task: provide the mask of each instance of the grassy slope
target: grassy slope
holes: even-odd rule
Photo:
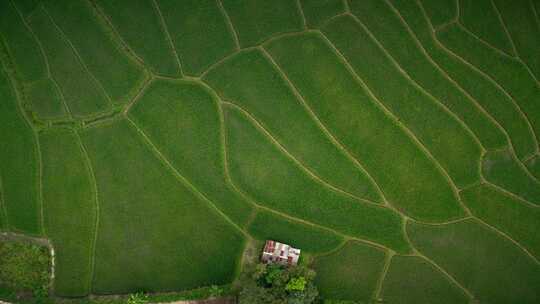
[[[267,0],[223,0],[222,3],[237,33],[241,47],[246,47],[254,45],[274,35],[282,33],[297,31],[302,30],[302,22],[298,6],[295,1],[283,0],[265,1]]]
[[[438,69],[427,55],[408,30],[400,17],[386,1],[366,0],[359,6],[359,2],[351,6],[352,11],[391,56],[398,62],[405,72],[425,90],[451,111],[465,123],[478,138],[481,143],[487,148],[503,147],[506,143],[504,135],[495,125],[454,82],[448,78],[445,71]],[[399,6],[414,6],[416,1],[393,1]],[[420,16],[421,12],[416,6],[413,12],[416,16]]]
[[[491,0],[459,0],[459,5],[460,9],[459,20],[463,26],[488,43],[500,50],[511,56],[515,55],[512,46],[511,42],[505,32],[503,25]]]
[[[2,181],[0,177],[0,231],[6,231],[8,230],[8,226],[6,209],[3,196],[4,194],[2,186]]]
[[[24,102],[35,113],[37,117],[47,119],[56,118],[60,118],[65,115],[65,111],[60,100],[56,89],[48,79],[48,73],[46,60],[41,52],[40,47],[34,35],[30,30],[21,17],[20,11],[10,4],[10,1],[3,1],[0,7],[0,32],[7,45],[7,49],[17,75],[18,79],[24,83],[23,90]]]
[[[341,14],[345,11],[345,5],[343,0],[300,0],[302,10],[306,19],[307,26],[310,28],[316,28],[322,25],[334,16]]]
[[[437,32],[437,37],[445,46],[471,64],[493,78],[516,102],[529,120],[537,137],[540,135],[540,103],[536,102],[540,97],[540,88],[537,83],[531,76],[523,64],[515,58],[505,56],[485,45],[477,39],[466,32],[461,28],[455,25],[451,25]]]
[[[93,288],[94,293],[124,293],[142,290],[159,291],[186,289],[213,284],[221,284],[230,282],[234,274],[243,245],[242,235],[172,174],[169,168],[159,161],[135,129],[127,122],[123,120],[97,128],[88,129],[80,135],[88,152],[97,182],[99,209],[99,220]]]
[[[538,259],[540,259],[540,239],[537,234],[540,229],[540,210],[531,206],[488,185],[481,185],[465,190],[460,194],[466,204],[473,214],[490,225],[499,229],[507,234],[526,248]]]
[[[33,132],[20,111],[17,100],[10,81],[2,68],[0,72],[0,117],[2,124],[2,132],[0,132],[0,141],[2,145],[0,152],[0,174],[2,185],[2,197],[8,217],[9,229],[35,235],[41,233],[40,222],[40,211],[38,189],[38,163],[36,143]]]
[[[252,209],[251,205],[246,201],[227,184],[223,162],[219,110],[216,101],[201,85],[191,82],[181,81],[156,80],[150,86],[128,114],[179,172],[191,182],[196,188],[207,196],[216,206],[233,220],[240,225],[244,225]]]
[[[132,59],[127,57],[122,51],[120,46],[111,38],[111,30],[107,28],[103,21],[98,18],[90,2],[82,0],[65,1],[47,0],[44,5],[56,23],[75,48],[88,69],[104,88],[115,104],[126,104],[135,93],[135,88],[142,82],[145,75]]]
[[[459,217],[463,213],[447,181],[431,160],[430,161],[414,142],[390,117],[385,114],[367,94],[320,36],[316,34],[303,34],[279,39],[265,46],[273,57],[295,85],[318,117],[345,147],[366,167],[385,194],[390,203],[411,216],[428,221],[439,221]]]
[[[3,199],[1,197],[1,191],[0,192],[0,227],[0,231],[4,231],[7,230],[7,226],[6,215],[4,211]],[[0,184],[0,189],[1,189],[1,185]]]
[[[437,303],[446,304],[470,303],[468,298],[460,288],[453,283],[444,275],[428,262],[421,258],[413,256],[394,256],[385,277],[382,288],[381,297],[385,302],[395,304],[403,304],[430,303],[436,299]]]
[[[46,78],[32,83],[27,86],[25,90],[26,96],[31,105],[31,109],[36,112],[37,116],[42,119],[61,119],[67,117],[67,111],[63,103],[62,98],[55,83],[50,79]]]
[[[29,24],[35,33],[39,40],[47,57],[51,72],[51,76],[55,79],[58,85],[67,106],[74,117],[81,117],[108,109],[110,105],[105,94],[77,56],[66,37],[60,32],[46,11],[42,8],[38,8],[29,19]]]
[[[535,152],[538,148],[534,133],[527,119],[515,102],[499,85],[482,72],[467,63],[440,44],[435,38],[432,25],[424,13],[423,8],[414,1],[408,1],[392,0],[393,6],[397,11],[417,38],[432,59],[452,80],[460,86],[465,93],[458,93],[455,89],[445,93],[445,85],[438,86],[441,91],[440,100],[450,100],[454,95],[465,97],[467,93],[471,98],[453,99],[463,101],[460,107],[453,106],[447,102],[448,107],[466,123],[477,136],[486,149],[502,147],[506,144],[502,130],[482,112],[486,111],[506,132],[518,157],[522,159]],[[408,71],[415,71],[414,65],[408,67]],[[428,85],[431,81],[430,77],[424,79]],[[476,102],[480,107],[474,107]],[[414,64],[415,60],[409,61]]]
[[[154,5],[152,0],[138,1],[123,0],[121,1],[112,1],[100,0],[96,2],[105,13],[115,28],[123,39],[129,46],[144,62],[148,66],[157,74],[166,76],[175,77],[180,76],[180,68],[171,45],[162,24],[159,13]]]
[[[353,242],[349,242],[338,251],[316,259],[313,266],[317,274],[315,281],[320,291],[321,296],[325,298],[345,300],[370,301],[376,288],[377,282],[379,277],[382,273],[385,259],[385,253],[370,246],[361,243]]]
[[[423,5],[428,13],[435,27],[438,27],[454,19],[458,16],[457,3],[458,0],[420,0]]]
[[[536,14],[536,20],[540,25],[540,3],[537,1],[532,1],[532,5],[531,9],[533,9]]]
[[[17,10],[10,1],[2,1],[0,5],[0,28],[1,36],[8,45],[8,49],[20,78],[24,81],[34,81],[45,77],[46,73],[46,67],[44,59],[39,50],[39,46],[29,30],[25,26]]]
[[[305,166],[322,179],[336,187],[362,198],[377,202],[382,200],[374,185],[363,172],[358,169],[356,164],[349,160],[346,155],[335,146],[302,105],[301,100],[295,97],[290,87],[264,55],[259,50],[252,50],[238,54],[230,58],[214,69],[208,72],[204,79],[225,101],[232,102],[251,114],[289,152]]]
[[[39,6],[40,0],[19,0],[15,1],[11,1],[18,9],[21,12],[22,16],[26,17],[32,13],[33,13],[35,9]]]
[[[540,205],[540,182],[530,175],[527,171],[515,158],[510,151],[506,150],[498,151],[489,152],[484,155],[482,166],[482,174],[487,180],[523,198],[536,205]]]
[[[301,248],[302,252],[315,253],[320,253],[330,251],[338,247],[343,242],[343,238],[330,231],[286,218],[272,212],[259,210],[255,217],[250,223],[247,229],[252,236],[260,240],[264,240],[271,239],[289,244],[297,248]]]
[[[501,16],[503,24],[508,32],[512,42],[515,47],[517,54],[527,67],[537,82],[540,80],[540,50],[540,27],[532,6],[532,1],[526,0],[515,1],[514,3],[509,3],[508,1],[494,0],[494,4]]]
[[[463,126],[447,111],[441,107],[439,102],[428,95],[421,89],[410,82],[409,78],[401,73],[374,40],[370,39],[369,35],[351,16],[343,16],[335,19],[324,28],[323,32],[343,55],[381,103],[385,105],[404,125],[408,127],[433,155],[454,181],[458,187],[471,184],[479,180],[479,164],[481,148]],[[377,66],[376,70],[372,66]]]
[[[96,215],[96,199],[91,174],[88,169],[84,154],[76,134],[72,131],[64,130],[41,132],[39,139],[43,162],[43,190],[45,230],[55,249],[56,258],[55,279],[55,294],[61,296],[83,296],[89,294],[92,272],[93,241],[94,242]]]
[[[401,230],[401,219],[398,214],[389,209],[375,205],[361,202],[332,190],[311,177],[303,171],[264,136],[261,130],[254,126],[250,120],[242,112],[228,105],[225,110],[226,137],[231,178],[237,185],[260,204],[286,214],[328,227],[349,235],[367,239],[387,246],[399,252],[405,252],[409,249]]]
[[[44,228],[57,250],[57,295],[78,296],[91,291],[101,293],[181,289],[232,281],[244,241],[239,232],[188,186],[159,158],[139,131],[143,131],[171,165],[223,213],[258,239],[272,238],[291,243],[310,253],[333,252],[315,260],[324,297],[370,300],[384,263],[382,251],[352,241],[333,253],[344,239],[330,229],[380,243],[402,253],[410,250],[401,230],[402,219],[394,211],[351,198],[312,177],[265,135],[271,135],[305,167],[333,186],[377,203],[383,201],[369,180],[325,135],[282,76],[289,77],[316,116],[374,178],[391,204],[410,216],[435,223],[464,216],[454,193],[435,165],[399,126],[407,125],[460,187],[477,181],[480,150],[470,135],[474,134],[487,150],[482,165],[483,178],[537,205],[540,201],[539,183],[519,163],[520,159],[538,180],[538,125],[539,21],[531,9],[540,5],[526,0],[511,4],[503,1],[435,0],[342,1],[338,0],[261,1],[194,1],[150,0],[136,2],[96,0],[116,31],[94,10],[95,1],[43,1],[52,18],[33,0],[19,0],[0,3],[0,36],[17,82],[22,105],[44,119],[66,118],[68,109],[79,119],[111,109],[106,93],[115,105],[125,104],[136,92],[147,69],[163,76],[180,77],[179,60],[185,75],[198,76],[212,66],[201,82],[154,79],[128,114],[133,123],[122,120],[81,131],[97,176],[101,212],[95,277],[91,265],[95,203],[84,157],[74,132],[63,128],[39,134],[43,162]],[[514,244],[480,223],[469,221],[439,226],[411,224],[407,227],[414,244],[474,294],[483,303],[538,302],[539,266]],[[0,214],[0,229],[39,233],[36,144],[5,78],[0,77],[0,110],[0,141],[8,149],[0,149],[0,205],[9,215]],[[460,197],[474,215],[515,240],[538,258],[538,214],[532,205],[485,183],[460,192]],[[382,297],[393,302],[466,301],[462,293],[439,271],[420,257],[394,256],[383,285]],[[312,33],[272,39],[261,48],[244,51],[214,66],[236,49],[235,33],[244,48],[278,35],[303,29],[303,16],[309,28],[323,27],[323,31],[378,98],[397,116],[398,122],[388,118],[331,49],[322,35]],[[230,186],[225,173],[224,155],[228,156],[233,181],[259,204],[330,228],[304,223],[260,208],[249,218],[252,206]],[[222,145],[221,107],[225,108],[227,151]],[[459,15],[462,25],[444,27],[435,34],[431,29],[450,22]],[[127,57],[117,34],[142,61]],[[383,53],[387,51],[407,74],[403,75]],[[500,52],[512,53],[510,42],[516,45],[518,60]],[[327,21],[347,8],[354,14]],[[464,27],[496,47],[489,47],[470,34]],[[469,133],[449,114],[455,114],[473,133]],[[35,37],[18,17],[26,16]],[[219,104],[214,92],[233,104]],[[40,46],[51,68],[50,79]],[[438,101],[453,113],[441,110]]]
[[[540,266],[522,251],[509,241],[493,231],[488,229],[474,221],[470,220],[462,222],[439,226],[434,226],[415,224],[409,225],[407,229],[414,246],[427,257],[432,259],[466,288],[472,292],[479,301],[493,304],[502,303],[536,303],[540,300],[538,290],[540,283]]]
[[[233,52],[235,45],[232,32],[228,28],[227,20],[219,8],[217,1],[207,0],[186,0],[182,1],[182,9],[177,8],[178,1],[172,0],[159,0],[158,2],[172,40],[181,62],[184,73],[190,75],[199,75],[211,65]]]
[[[537,180],[540,180],[540,155],[536,155],[536,156],[531,158],[527,163],[526,161],[526,165],[529,171],[530,172],[535,176]]]

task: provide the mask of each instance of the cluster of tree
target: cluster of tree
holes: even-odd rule
[[[242,288],[239,294],[239,304],[309,304],[314,303],[318,298],[318,291],[313,281],[316,275],[314,271],[304,266],[286,267],[275,265],[258,264],[253,268],[244,273],[242,277]]]
[[[7,237],[0,236],[0,301],[5,300],[10,302],[19,303],[27,300],[29,301],[40,302],[48,297],[50,281],[51,257],[48,248],[43,246],[34,244],[24,240],[12,240]]]

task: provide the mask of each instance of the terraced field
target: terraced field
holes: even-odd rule
[[[6,0],[0,2],[0,230],[48,238],[57,251],[54,290],[57,296],[69,297],[149,291],[182,290],[234,281],[240,270],[242,253],[249,240],[277,239],[302,248],[318,273],[317,281],[323,298],[391,303],[540,303],[540,2],[533,0],[179,0]]]

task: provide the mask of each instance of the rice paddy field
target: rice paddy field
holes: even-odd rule
[[[234,282],[241,270],[243,252],[250,241],[272,239],[299,247],[318,275],[316,280],[323,298],[378,303],[540,303],[540,0],[134,0],[5,0],[0,2],[0,231],[49,239],[55,250],[54,295],[62,297],[185,290]]]

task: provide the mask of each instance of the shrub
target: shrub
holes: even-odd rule
[[[134,293],[136,294],[131,294],[127,300],[127,304],[144,304],[148,303],[148,296],[143,293]]]
[[[209,289],[210,298],[211,297],[217,297],[221,296],[224,292],[223,288],[220,287],[216,285],[211,285]]]

